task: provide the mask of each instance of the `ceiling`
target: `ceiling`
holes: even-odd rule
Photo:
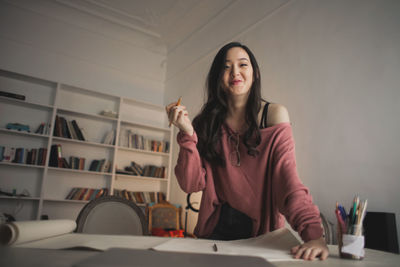
[[[153,37],[160,38],[167,47],[168,50],[172,50],[192,34],[200,29],[230,5],[235,0],[56,0],[55,3],[71,8],[79,12],[83,12],[89,15],[135,30]]]

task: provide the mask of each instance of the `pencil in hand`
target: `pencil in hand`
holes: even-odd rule
[[[177,100],[176,106],[180,106],[182,98],[183,97],[179,97],[178,102]],[[171,122],[169,122],[169,127],[171,127]]]

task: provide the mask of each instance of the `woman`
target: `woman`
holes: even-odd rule
[[[295,258],[311,260],[315,258],[326,259],[329,253],[324,238],[318,208],[313,204],[307,188],[301,183],[297,175],[294,150],[294,145],[288,113],[284,106],[277,104],[270,104],[261,98],[260,72],[255,57],[247,47],[239,43],[233,42],[222,47],[214,59],[207,78],[208,99],[191,124],[186,108],[176,103],[169,104],[166,109],[170,122],[180,129],[177,138],[180,150],[175,173],[181,187],[186,193],[203,191],[198,220],[195,230],[196,235],[203,238],[230,240],[253,237],[284,227],[284,215],[293,228],[298,231],[305,243],[295,247],[291,251]]]

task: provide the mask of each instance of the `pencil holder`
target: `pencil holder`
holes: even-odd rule
[[[352,226],[356,228],[351,232],[355,234],[339,234],[338,239],[339,254],[341,258],[351,259],[358,260],[362,260],[364,257],[364,246],[365,242],[364,237],[362,234],[362,230],[361,226]]]

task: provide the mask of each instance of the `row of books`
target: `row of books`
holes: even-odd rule
[[[136,134],[134,133],[130,130],[123,130],[122,132],[121,130],[120,142],[120,146],[150,151],[168,153],[170,148],[170,145],[168,141],[161,141],[149,139],[146,138],[142,135]]]
[[[44,122],[40,124],[37,128],[35,132],[37,134],[49,135],[51,125],[48,123],[44,123]]]
[[[137,192],[129,191],[124,189],[122,190],[118,189],[114,189],[114,195],[117,196],[127,199],[134,202],[134,203],[141,204],[157,203],[165,201],[165,196],[163,192]]]
[[[66,168],[71,169],[84,170],[86,159],[81,157],[69,156],[69,163],[62,155],[62,146],[59,144],[55,144],[51,146],[49,162],[49,166],[51,167]],[[89,171],[102,172],[110,172],[112,164],[109,160],[103,159],[93,159],[90,164]]]
[[[69,166],[71,169],[84,170],[85,164],[86,159],[84,158],[72,156],[70,156]]]
[[[117,169],[116,173],[121,174],[123,174],[139,176],[151,177],[160,178],[165,178],[166,176],[166,167],[162,166],[161,167],[153,165],[146,165],[143,167],[139,164],[133,161],[132,160],[131,165],[132,166],[127,166],[122,170]]]
[[[101,159],[99,160],[93,160],[90,165],[89,169],[90,171],[103,172],[111,172],[111,168],[112,166],[111,161],[105,159]]]
[[[71,190],[66,197],[66,199],[71,200],[93,200],[103,196],[107,196],[109,192],[108,188],[97,189],[91,188],[84,188],[76,187],[71,189]]]
[[[81,129],[78,125],[75,119],[71,121],[67,120],[63,117],[56,115],[55,124],[53,135],[59,137],[60,137],[85,141],[85,138]]]
[[[35,165],[39,165],[44,166],[46,161],[47,149],[45,148],[32,149],[22,148],[17,148],[0,146],[0,161],[5,162],[10,162],[15,163]]]

